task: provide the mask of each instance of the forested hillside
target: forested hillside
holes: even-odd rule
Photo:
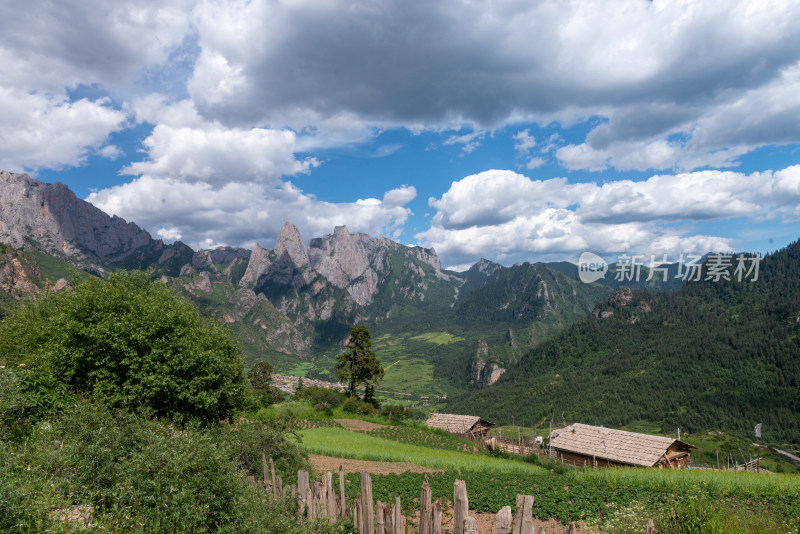
[[[751,431],[755,423],[763,423],[764,439],[800,442],[800,246],[797,242],[763,259],[757,281],[705,281],[689,283],[673,294],[619,288],[585,319],[531,351],[489,391],[479,391],[453,398],[449,408],[456,412],[475,413],[498,422],[510,421],[513,414],[538,421],[577,421],[616,427],[638,421],[656,422],[664,432],[675,432],[678,427],[688,431],[711,428]]]

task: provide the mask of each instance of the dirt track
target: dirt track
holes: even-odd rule
[[[334,419],[337,423],[343,427],[348,430],[357,431],[363,431],[367,432],[373,430],[382,428],[387,425],[382,425],[360,420],[350,419]]]
[[[344,471],[349,473],[354,472],[366,471],[371,474],[408,473],[406,472],[421,473],[432,473],[441,472],[441,470],[433,469],[419,466],[406,462],[383,462],[360,460],[345,459],[311,454],[309,458],[314,468],[323,473],[327,471],[334,473],[338,472],[339,466],[343,466]]]

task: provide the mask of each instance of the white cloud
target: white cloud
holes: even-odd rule
[[[528,170],[531,170],[541,166],[546,162],[543,158],[537,157],[532,157],[530,158],[529,158],[525,165]]]
[[[233,181],[276,181],[282,176],[308,172],[310,168],[318,164],[313,157],[299,162],[294,156],[295,133],[287,130],[273,130],[257,128],[247,129],[228,129],[216,124],[205,125],[201,128],[175,127],[159,124],[143,143],[147,151],[148,160],[131,163],[122,172],[135,175],[146,174],[214,184],[222,184]]]
[[[485,131],[475,131],[466,134],[458,135],[456,134],[452,135],[442,142],[442,145],[462,145],[462,151],[467,154],[471,153],[479,147],[481,140],[485,137],[486,133]]]
[[[162,64],[168,60],[170,52],[180,45],[190,30],[190,0],[67,0],[56,2],[41,0],[29,0],[25,2],[4,2],[0,8],[0,64],[4,65],[0,73],[0,86],[62,94],[65,87],[74,87],[80,84],[97,84],[125,91],[147,69]]]
[[[120,157],[124,153],[118,146],[114,145],[106,145],[97,151],[97,154],[102,157],[107,159],[114,160]]]
[[[796,124],[798,83],[795,73],[800,56],[800,42],[795,38],[800,16],[792,2],[678,2],[625,0],[616,2],[461,3],[421,4],[392,0],[377,5],[339,1],[278,3],[256,0],[249,2],[202,2],[194,11],[200,55],[187,89],[203,115],[236,126],[254,123],[314,129],[314,138],[331,143],[345,118],[347,140],[370,135],[370,127],[405,126],[412,129],[455,130],[466,124],[477,132],[521,121],[573,123],[595,116],[609,119],[593,129],[586,140],[561,149],[559,160],[571,169],[689,169],[710,165],[730,165],[741,155],[764,143],[800,142]],[[478,149],[480,135],[455,133],[445,143],[462,145],[466,154]],[[541,153],[524,160],[529,169],[541,165]],[[738,138],[729,147],[717,133]],[[526,151],[534,147],[527,139],[518,144]],[[769,104],[757,119],[760,104]]]
[[[91,101],[85,98],[71,103],[65,99],[36,93],[28,93],[7,88],[0,87],[0,168],[15,170],[33,170],[43,168],[56,168],[81,165],[89,155],[99,150],[100,156],[109,157],[116,155],[115,147],[107,146],[101,149],[110,133],[122,129],[126,120],[126,113],[112,108],[106,99]]]
[[[411,200],[413,188],[401,188],[387,192],[388,202],[370,198],[347,203],[334,203],[320,201],[306,194],[289,182],[273,185],[261,183],[228,183],[216,188],[206,183],[196,181],[190,182],[149,175],[145,175],[128,183],[94,192],[87,199],[102,210],[136,222],[154,234],[167,240],[180,239],[195,248],[205,248],[224,244],[251,247],[257,242],[264,246],[272,246],[282,223],[288,220],[297,225],[306,240],[332,231],[335,226],[344,224],[353,232],[364,232],[373,235],[395,236],[410,215],[410,210],[402,205],[402,197]]]
[[[776,172],[745,174],[726,171],[704,171],[674,175],[657,175],[639,182],[623,180],[603,184],[587,183],[569,183],[564,179],[533,180],[512,171],[486,171],[452,183],[450,189],[440,198],[428,201],[436,210],[429,229],[415,236],[426,246],[433,246],[447,263],[458,264],[483,256],[506,262],[548,258],[559,258],[585,250],[611,253],[628,252],[655,253],[705,252],[711,250],[730,250],[734,244],[731,238],[696,234],[691,223],[701,220],[721,220],[740,217],[756,220],[768,214],[791,219],[800,200],[800,166],[793,166]]]
[[[536,141],[534,137],[529,133],[529,129],[525,129],[517,132],[513,137],[516,142],[514,147],[516,151],[524,153],[528,152],[536,146]]]
[[[402,206],[412,201],[417,195],[416,187],[404,185],[399,188],[394,189],[386,192],[383,197],[383,203],[392,206]]]

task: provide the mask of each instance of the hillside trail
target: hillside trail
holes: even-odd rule
[[[367,432],[374,430],[389,427],[390,429],[391,425],[383,425],[355,419],[335,419],[333,420],[347,430]]]
[[[338,473],[339,466],[342,466],[345,473],[358,473],[365,471],[371,474],[380,474],[427,473],[440,473],[444,470],[424,467],[407,462],[386,462],[346,459],[310,454],[309,459],[315,470],[322,473],[329,471],[332,473]]]

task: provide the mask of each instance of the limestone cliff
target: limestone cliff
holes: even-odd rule
[[[109,216],[91,204],[77,197],[62,183],[46,184],[33,179],[26,174],[18,174],[0,171],[0,241],[16,248],[37,249],[45,252],[88,261],[96,265],[121,264],[132,267],[139,267],[156,262],[163,263],[171,257],[181,256],[188,247],[182,244],[166,245],[161,240],[153,240],[148,232],[136,225],[116,216]]]

